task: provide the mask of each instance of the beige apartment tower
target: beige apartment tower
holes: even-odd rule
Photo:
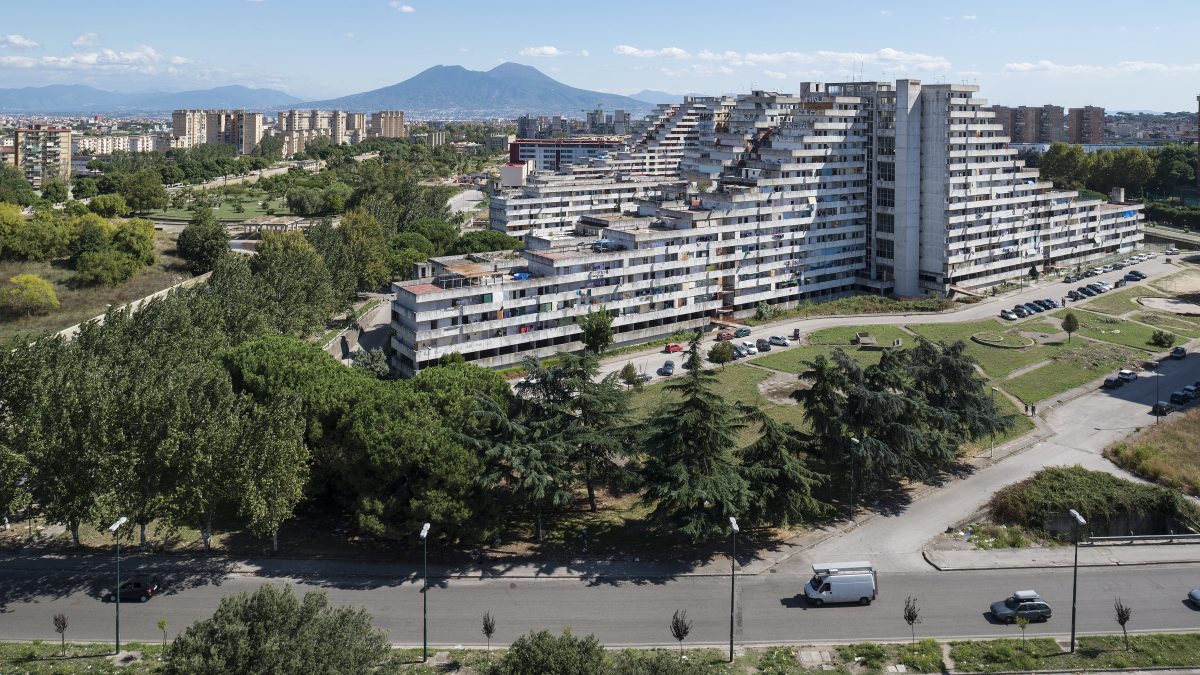
[[[31,128],[15,129],[15,165],[33,189],[41,189],[45,182],[52,179],[69,181],[71,174],[71,129],[44,125],[35,125]]]
[[[1068,128],[1069,142],[1075,144],[1101,144],[1104,140],[1105,109],[1102,107],[1086,106],[1082,108],[1073,108],[1068,111]]]
[[[403,111],[381,111],[372,113],[370,127],[375,137],[392,138],[406,138],[407,134],[405,130]]]

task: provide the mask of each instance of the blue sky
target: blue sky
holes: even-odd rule
[[[1147,5],[1101,0],[1078,2],[1012,0],[1004,3],[801,0],[723,2],[662,0],[569,2],[470,0],[59,0],[53,3],[8,2],[0,15],[0,87],[77,83],[122,91],[177,90],[232,84],[275,87],[307,99],[332,97],[393,84],[436,64],[455,64],[485,70],[507,60],[528,64],[571,86],[620,93],[649,88],[672,92],[725,93],[760,88],[791,92],[804,80],[889,79],[909,77],[929,82],[979,83],[982,97],[1004,104],[1104,105],[1110,109],[1194,110],[1200,89],[1200,56],[1194,48],[1200,20],[1200,2],[1185,0]]]

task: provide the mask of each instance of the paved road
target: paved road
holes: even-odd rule
[[[465,212],[473,212],[477,210],[479,204],[482,200],[484,196],[483,192],[477,189],[466,189],[455,194],[448,200],[448,204],[452,213]]]
[[[660,645],[672,642],[668,627],[671,612],[684,608],[695,623],[690,644],[720,644],[729,638],[729,579],[725,577],[688,577],[661,582],[608,582],[593,580],[457,580],[436,582],[429,595],[429,638],[433,645],[482,644],[478,623],[483,611],[492,611],[498,622],[497,642],[506,642],[529,630],[571,628],[577,633],[594,633],[608,645]],[[738,578],[737,642],[829,642],[908,638],[908,628],[901,617],[905,597],[916,597],[923,612],[919,635],[944,637],[1015,636],[1017,629],[991,624],[984,614],[988,605],[1018,589],[1033,588],[1044,594],[1056,612],[1048,624],[1030,626],[1029,635],[1064,635],[1069,629],[1071,569],[1032,571],[935,572],[880,574],[880,598],[870,607],[855,606],[810,608],[797,597],[807,576],[803,571]],[[58,611],[69,616],[72,640],[106,640],[112,637],[113,607],[97,599],[112,569],[98,569],[93,573],[0,572],[0,634],[9,639],[44,639],[51,636],[51,617]],[[1195,630],[1200,623],[1200,613],[1182,602],[1187,590],[1200,584],[1200,571],[1195,565],[1080,569],[1079,625],[1081,632],[1110,632],[1116,629],[1111,618],[1112,597],[1120,595],[1133,609],[1135,630]],[[128,640],[158,640],[157,619],[167,618],[173,635],[194,620],[210,615],[223,595],[256,589],[265,579],[243,574],[222,578],[201,576],[172,579],[168,593],[145,604],[122,603],[122,636]],[[364,606],[395,644],[420,644],[421,634],[420,580],[408,579],[331,579],[320,582],[274,579],[297,584],[300,590],[324,589],[333,603]]]

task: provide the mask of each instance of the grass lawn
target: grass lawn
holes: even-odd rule
[[[1105,456],[1120,466],[1145,479],[1183,491],[1194,496],[1200,496],[1200,409],[1193,409],[1184,413],[1167,417],[1159,424],[1151,425],[1127,440],[1117,443],[1105,450]]]
[[[771,371],[743,364],[728,365],[723,372],[719,367],[714,369],[717,380],[714,391],[731,404],[737,401],[753,404],[768,412],[777,419],[800,426],[804,424],[802,409],[799,405],[779,404],[769,401],[759,390],[758,385],[772,375]],[[662,405],[674,399],[674,395],[664,389],[665,380],[645,387],[642,391],[633,394],[631,407],[639,417],[645,418]],[[674,358],[678,368],[682,362],[682,358]]]
[[[1024,402],[1035,403],[1082,385],[1102,375],[1123,367],[1136,365],[1141,355],[1125,347],[1093,343],[1077,339],[1073,343],[1059,349],[1047,364],[1010,379],[999,381],[998,385]]]
[[[118,305],[150,295],[191,276],[182,259],[175,254],[175,236],[156,231],[155,238],[156,263],[140,271],[130,280],[115,289],[106,286],[74,288],[69,284],[74,272],[65,261],[49,262],[0,262],[0,280],[6,280],[18,274],[30,273],[38,275],[52,283],[61,305],[59,310],[45,315],[0,321],[0,345],[12,346],[35,338],[48,331],[58,331],[105,313],[108,304]]]
[[[808,369],[803,362],[813,360],[819,355],[831,356],[836,347],[817,345],[802,345],[782,351],[773,351],[765,355],[751,359],[750,363],[764,367],[785,372],[798,374]],[[879,363],[883,352],[879,350],[865,350],[854,348],[849,348],[842,350],[863,367]]]
[[[1200,337],[1200,317],[1189,317],[1159,313],[1148,311],[1131,316],[1132,319],[1151,326],[1191,338]]]
[[[261,204],[265,194],[260,194],[255,198],[246,197],[243,201],[244,212],[238,214],[235,210],[233,200],[225,199],[219,208],[212,209],[217,221],[226,222],[239,222],[252,218],[267,215]],[[158,220],[187,221],[191,220],[193,213],[186,208],[178,209],[169,207],[165,209],[150,212],[142,217]],[[275,211],[274,215],[290,215],[286,202],[280,198],[272,201]]]
[[[1014,335],[1021,330],[1028,330],[1031,326],[1023,324],[1012,326],[991,319],[982,321],[951,324],[916,324],[908,326],[910,330],[932,341],[943,341],[950,343],[960,340],[967,344],[966,353],[977,361],[989,377],[996,378],[1003,377],[1019,369],[1050,358],[1063,348],[1057,344],[1039,345],[1018,349],[1008,349],[980,344],[970,340],[971,335],[980,332],[994,332]]]
[[[856,332],[867,332],[875,339],[877,345],[889,345],[898,339],[908,342],[912,342],[912,336],[899,327],[892,325],[864,325],[860,326],[848,326],[828,328],[815,331],[808,335],[809,344],[851,346]]]
[[[1078,310],[1060,310],[1052,314],[1062,319],[1067,311],[1073,312],[1079,321],[1080,327],[1076,334],[1103,341],[1149,351],[1161,351],[1161,349],[1150,344],[1149,340],[1155,329],[1129,320]]]
[[[977,455],[989,449],[1021,436],[1032,430],[1035,426],[1032,420],[1006,396],[996,394],[995,398],[997,406],[1002,414],[1009,416],[1012,421],[1011,429],[1002,434],[998,435],[993,439],[988,438],[980,439],[976,442],[967,444],[964,449],[968,455]]]
[[[142,652],[144,658],[127,666],[117,667],[107,660],[112,654],[113,643],[66,643],[66,659],[60,656],[60,643],[55,640],[20,643],[0,643],[0,672],[6,673],[57,674],[82,673],[126,673],[134,675],[160,672],[162,664],[160,660],[161,646],[157,644],[146,644],[122,641],[123,650]],[[51,618],[47,615],[46,624],[47,632],[53,636]],[[171,632],[177,632],[184,627],[170,626]],[[69,623],[67,635],[72,631]]]
[[[1148,634],[1129,636],[1131,651],[1126,651],[1121,635],[1083,636],[1078,639],[1076,654],[1065,653],[1052,638],[1030,638],[1023,642],[1017,639],[951,643],[951,654],[958,671],[979,672],[1096,669],[1178,666],[1193,666],[1200,661],[1200,634]]]
[[[1136,310],[1145,308],[1136,302],[1136,298],[1143,297],[1169,297],[1169,295],[1149,285],[1139,285],[1137,286],[1130,286],[1120,290],[1107,292],[1089,300],[1081,305],[1088,310],[1115,315],[1121,315]]]

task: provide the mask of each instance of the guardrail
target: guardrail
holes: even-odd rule
[[[1092,537],[1080,542],[1080,546],[1095,545],[1102,545],[1114,543],[1126,543],[1130,544],[1145,543],[1200,543],[1200,534],[1168,534],[1166,535],[1139,535]]]

